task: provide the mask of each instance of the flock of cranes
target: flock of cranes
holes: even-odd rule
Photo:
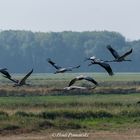
[[[110,76],[114,75],[114,74],[110,65],[109,62],[117,62],[128,61],[132,61],[125,58],[132,53],[132,49],[131,49],[122,55],[119,55],[117,51],[110,46],[112,45],[108,45],[107,48],[113,56],[114,58],[114,60],[105,61],[97,58],[94,56],[90,57],[85,59],[85,61],[90,61],[90,64],[87,66],[90,66],[96,64],[100,66],[106,70]],[[75,82],[81,80],[85,80],[90,82],[94,84],[96,86],[89,88],[91,89],[95,88],[98,84],[98,82],[91,77],[83,75],[81,75],[76,77],[70,81],[68,86],[64,88],[64,90],[81,89],[88,89],[88,87],[74,86]],[[13,87],[19,86],[28,85],[30,85],[26,83],[27,78],[33,73],[33,69],[26,74],[23,78],[19,80],[14,78],[11,76],[6,68],[2,68],[4,69],[0,69],[0,71],[3,75],[4,77],[8,79],[14,83]],[[67,72],[68,71],[73,71],[71,70],[80,68],[80,65],[65,68],[58,65],[49,58],[47,60],[49,64],[50,64],[57,70],[54,73],[54,74]]]

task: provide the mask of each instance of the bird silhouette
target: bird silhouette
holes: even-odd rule
[[[72,71],[72,70],[80,67],[80,65],[75,66],[73,67],[69,67],[65,68],[58,65],[49,58],[47,59],[48,63],[49,63],[56,69],[58,70],[55,71],[55,75],[57,73],[63,73],[67,71]]]
[[[133,61],[131,60],[125,59],[127,56],[131,54],[133,49],[131,49],[122,55],[120,56],[116,50],[111,47],[111,45],[108,45],[107,48],[108,49],[115,59],[110,61],[104,61],[107,62],[116,62],[129,61]]]
[[[1,68],[0,71],[0,73],[4,74],[2,75],[7,75],[7,77],[10,77],[9,73],[7,72],[7,68]]]
[[[75,83],[77,81],[82,80],[86,80],[91,82],[96,85],[98,85],[98,83],[92,78],[88,76],[81,75],[79,76],[78,76],[71,80],[69,84],[69,87]]]
[[[19,86],[28,85],[30,84],[26,84],[26,81],[28,77],[32,74],[33,70],[33,69],[25,75],[21,80],[16,80],[18,79],[12,78],[12,77],[9,73],[9,72],[5,70],[3,73],[3,76],[11,81],[15,83],[14,86],[14,87]]]
[[[100,65],[102,67],[107,71],[110,76],[114,75],[114,74],[110,65],[102,60],[98,59],[94,56],[88,58],[85,60],[91,60],[91,63],[87,66],[90,66],[94,64]]]

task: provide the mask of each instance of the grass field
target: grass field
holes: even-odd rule
[[[84,129],[107,130],[114,130],[118,129],[119,130],[123,129],[124,130],[130,128],[139,128],[140,124],[140,104],[138,103],[140,100],[140,94],[130,94],[124,95],[120,94],[119,96],[113,94],[105,95],[95,94],[95,95],[65,96],[45,96],[23,97],[1,97],[0,100],[0,130],[15,129],[32,131],[36,130],[40,130],[48,128],[63,129],[61,128],[68,129]]]
[[[27,81],[32,84],[31,87],[26,87],[16,88],[12,87],[12,83],[8,81],[1,77],[0,86],[0,133],[6,133],[8,132],[13,133],[38,132],[48,130],[67,130],[71,129],[76,130],[84,130],[89,131],[94,130],[99,131],[103,130],[108,131],[122,131],[134,129],[140,129],[140,94],[139,90],[140,75],[139,73],[123,74],[117,74],[113,77],[109,77],[108,75],[104,74],[97,73],[93,74],[91,73],[85,74],[95,77],[96,80],[99,81],[100,86],[94,90],[81,92],[82,91],[61,91],[60,89],[66,86],[72,78],[78,74],[62,74],[58,75],[46,74],[45,75],[35,74]],[[76,83],[82,85],[86,85],[83,81]],[[17,78],[21,78],[22,75],[16,75]],[[127,95],[124,90],[124,88],[127,92]],[[29,94],[30,91],[33,94]],[[90,84],[87,86],[91,86]],[[48,89],[50,89],[48,93]]]

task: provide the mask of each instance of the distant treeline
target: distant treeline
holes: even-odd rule
[[[127,49],[133,48],[133,53],[129,57],[133,62],[129,62],[117,63],[118,64],[111,63],[112,68],[114,72],[140,72],[140,40],[134,41],[127,41],[120,33],[114,32],[102,31],[98,32],[96,31],[88,32],[90,31],[82,32],[74,32],[70,31],[58,32],[53,32],[45,33],[41,32],[21,31],[8,30],[6,31],[0,31],[0,68],[4,67],[8,68],[10,72],[19,73],[26,72],[33,67],[35,72],[43,73],[44,72],[53,72],[54,69],[47,63],[46,58],[50,58],[60,65],[65,66],[71,66],[79,64],[83,64],[80,69],[75,70],[75,72],[103,72],[104,70],[98,66],[93,66],[89,67],[87,66],[88,62],[84,62],[84,59],[89,56],[95,55],[98,58],[105,60],[112,60],[113,58],[109,51],[106,49],[106,45],[111,44],[113,48],[114,48],[120,53],[124,53]]]

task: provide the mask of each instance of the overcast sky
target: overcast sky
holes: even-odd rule
[[[0,30],[15,29],[23,30],[40,31],[46,32],[55,31],[94,31],[94,30],[98,31],[107,30],[112,31],[116,31],[121,33],[128,39],[132,40],[136,39],[140,39],[140,0],[0,0]]]

